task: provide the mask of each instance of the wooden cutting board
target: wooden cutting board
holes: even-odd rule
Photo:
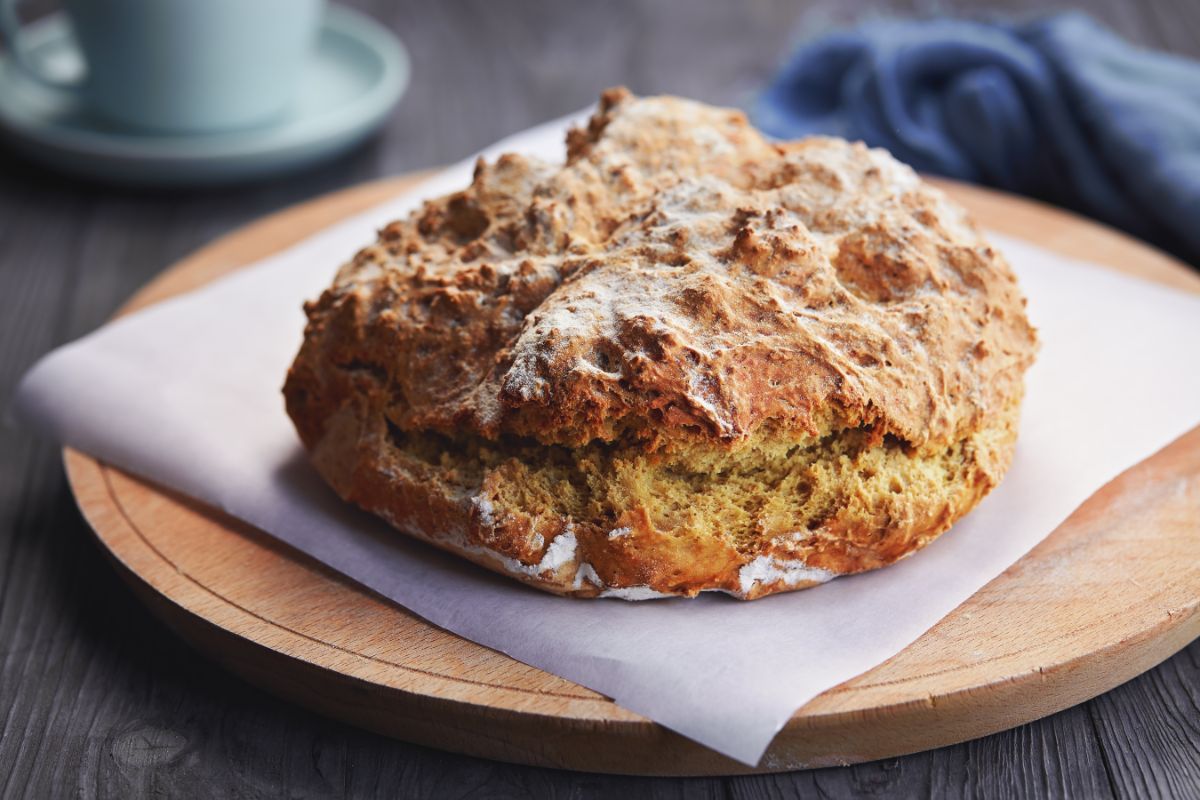
[[[731,774],[752,771],[616,705],[604,696],[438,629],[245,524],[74,451],[65,451],[66,468],[81,510],[131,586],[164,621],[200,651],[268,691],[337,718],[401,739],[490,758],[578,770],[667,775]],[[759,769],[773,771],[867,761],[942,746],[1013,727],[1095,697],[1161,662],[1200,634],[1200,426],[1098,492],[1043,543],[894,658],[816,698],[799,710],[776,738]],[[990,228],[1184,290],[1200,292],[1200,277],[1162,254],[1119,234],[1050,207],[985,190],[938,181]],[[318,229],[414,185],[421,176],[407,176],[353,188],[272,215],[210,245],[171,268],[134,297],[123,313],[187,290],[283,248]]]

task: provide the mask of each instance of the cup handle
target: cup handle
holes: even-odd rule
[[[40,64],[30,57],[23,42],[24,32],[16,11],[21,0],[0,0],[0,33],[15,65],[26,75],[42,85],[61,91],[73,92],[78,91],[83,82],[83,75],[68,80],[47,73]]]

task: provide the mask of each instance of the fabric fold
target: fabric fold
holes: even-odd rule
[[[956,19],[886,20],[820,38],[801,47],[754,104],[753,118],[766,132],[784,139],[823,132],[884,147],[919,170],[998,187],[1068,206],[1154,243],[1200,265],[1200,80],[1200,62],[1132,46],[1081,12],[1070,12],[1019,22]]]

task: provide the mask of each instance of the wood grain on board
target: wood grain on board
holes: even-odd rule
[[[225,666],[280,696],[373,730],[436,747],[522,763],[595,771],[679,775],[733,774],[747,769],[613,704],[595,693],[436,628],[237,521],[74,452],[66,453],[66,466],[81,509],[136,591],[169,626]],[[826,692],[800,709],[774,742],[760,768],[769,771],[859,762],[937,747],[1020,725],[1096,696],[1162,661],[1200,634],[1200,526],[1200,429],[1194,430],[1101,490],[1038,547],[901,653],[867,673]],[[1181,289],[1200,291],[1200,279],[1157,251],[1065,212],[985,190],[939,180],[989,228]],[[135,297],[126,311],[196,287],[413,185],[419,176],[370,183],[286,210],[219,240],[164,273]]]

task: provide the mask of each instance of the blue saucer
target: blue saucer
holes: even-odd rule
[[[119,128],[88,116],[76,100],[31,81],[5,57],[0,57],[0,128],[12,147],[55,169],[113,182],[151,186],[200,186],[246,181],[283,173],[336,156],[361,141],[384,121],[407,87],[411,69],[407,52],[392,34],[360,13],[336,6],[329,8],[294,103],[285,116],[269,126],[233,132],[186,135],[146,133]],[[60,65],[78,61],[66,18],[56,15],[29,27],[26,40],[31,56],[45,64]]]

